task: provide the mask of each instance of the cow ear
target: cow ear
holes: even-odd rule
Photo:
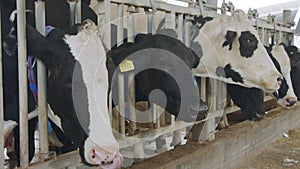
[[[226,40],[223,44],[222,47],[224,47],[228,45],[229,45],[229,50],[233,49],[232,48],[232,44],[237,35],[238,34],[234,31],[227,31],[226,35],[225,36]]]

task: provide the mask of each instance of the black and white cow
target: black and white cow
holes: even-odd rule
[[[294,93],[293,87],[290,74],[291,68],[289,58],[283,44],[275,45],[271,47],[266,47],[270,57],[278,71],[283,75],[282,83],[279,90],[275,92],[277,99],[277,103],[281,106],[286,108],[291,107],[296,103],[297,99]],[[241,108],[241,110],[248,119],[253,120],[260,120],[265,115],[265,111],[263,107],[264,96],[263,91],[257,88],[248,88],[236,85],[231,84],[227,84],[227,91],[236,105]]]
[[[48,102],[55,113],[60,117],[64,133],[74,144],[80,148],[80,153],[83,161],[92,165],[99,165],[103,167],[110,167],[117,168],[121,166],[122,162],[122,157],[118,149],[118,145],[113,135],[108,114],[107,100],[108,90],[108,74],[106,66],[106,55],[98,34],[98,30],[95,24],[91,21],[87,21],[81,26],[67,34],[57,29],[53,30],[48,36],[47,39],[42,36],[31,26],[27,24],[27,30],[28,52],[32,56],[36,57],[46,64],[50,73],[47,84]],[[106,163],[112,162],[111,165]]]
[[[197,68],[193,69],[195,76],[209,77],[221,80],[227,83],[235,84],[247,87],[256,87],[268,92],[272,92],[278,89],[282,79],[282,77],[275,67],[259,39],[258,34],[247,18],[247,16],[242,10],[235,10],[231,17],[224,15],[214,18],[202,25],[203,21],[202,17],[195,18],[194,23],[193,31],[199,33],[193,33],[197,36],[193,37],[192,48],[195,52],[198,50],[193,48],[193,44],[200,44],[201,46],[203,55],[200,60],[200,63]]]
[[[300,52],[299,52],[297,47],[293,45],[288,45],[290,46],[285,46],[285,49],[290,59],[291,67],[291,77],[294,91],[298,101],[300,100],[300,79],[299,81],[300,73]]]
[[[13,129],[14,132],[14,147],[18,163],[19,161],[19,127],[16,127],[18,123],[19,117],[18,112],[18,79],[17,44],[16,29],[15,25],[11,23],[9,19],[13,19],[16,13],[14,11],[16,5],[14,0],[9,0],[7,1],[3,1],[2,6],[1,12],[2,28],[2,35],[3,39],[2,43],[3,47],[2,54],[3,58],[4,86],[4,105],[5,109],[4,113],[5,119],[5,140],[8,138],[9,134]],[[29,137],[29,159],[32,159],[35,150],[34,145],[34,132],[36,128],[37,118],[36,102],[32,92],[28,88],[28,109],[30,113],[29,116],[29,125],[28,133]],[[65,145],[59,150],[64,152],[76,149],[72,144],[72,142],[64,136],[63,132],[50,120],[53,128],[60,140]],[[26,16],[27,23],[34,26],[35,25],[34,16],[34,12],[28,12]],[[82,6],[83,11],[89,11],[83,13],[89,13],[91,10],[85,5]],[[68,21],[59,21],[55,25],[60,25]],[[10,139],[6,143],[11,145]],[[30,1],[27,1],[27,3],[30,7]],[[49,6],[54,6],[54,3]],[[92,15],[92,19],[95,14]]]
[[[165,108],[166,111],[174,115],[177,119],[190,122],[191,121],[205,119],[208,109],[205,103],[199,99],[198,90],[195,84],[195,80],[191,72],[192,68],[197,66],[199,62],[199,58],[191,49],[186,47],[182,42],[176,39],[176,32],[172,30],[166,30],[165,33],[168,32],[168,35],[160,34],[152,35],[138,34],[135,39],[135,43],[125,43],[118,47],[114,46],[112,50],[107,53],[107,56],[112,58],[112,59],[116,65],[120,65],[126,59],[132,60],[135,66],[135,73],[136,101],[146,101],[155,103]],[[166,100],[165,100],[160,97],[151,97],[151,92],[155,90],[160,90],[165,94]],[[117,90],[117,85],[113,84],[113,92]],[[142,123],[147,121],[139,119]],[[118,99],[114,99],[115,104]]]

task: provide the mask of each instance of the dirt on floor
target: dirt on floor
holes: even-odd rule
[[[233,169],[300,169],[300,129],[296,129],[283,134],[282,138],[279,139],[268,147],[266,149],[263,153],[255,157],[244,162],[238,166]]]

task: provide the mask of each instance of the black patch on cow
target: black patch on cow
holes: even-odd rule
[[[257,120],[261,119],[257,116],[262,116],[266,113],[263,107],[263,101],[264,95],[263,91],[257,88],[247,88],[242,86],[231,84],[226,84],[228,94],[229,94],[231,98],[237,106],[241,108],[241,110],[246,118],[250,120]]]
[[[225,34],[226,40],[223,44],[222,47],[224,47],[228,45],[229,45],[229,50],[233,49],[232,48],[232,46],[233,42],[237,35],[237,33],[233,31],[227,31],[226,36]]]
[[[214,18],[210,17],[204,17],[204,19],[202,15],[200,16],[195,16],[193,20],[191,21],[193,25],[197,26],[200,30],[204,25],[205,23],[212,20]]]
[[[218,67],[217,67],[216,71],[216,75],[219,76],[227,78],[233,78],[231,79],[235,82],[239,82],[244,83],[243,79],[239,73],[233,70],[231,65],[229,64],[228,64],[224,67],[226,68]]]
[[[239,40],[240,46],[239,51],[240,49],[240,54],[244,57],[248,58],[252,56],[254,52],[257,48],[258,41],[256,37],[254,36],[256,35],[254,35],[248,31],[243,31],[245,32],[242,32],[240,37]]]

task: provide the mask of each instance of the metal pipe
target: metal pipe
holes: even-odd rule
[[[177,37],[182,43],[183,41],[183,25],[184,27],[183,20],[183,14],[178,14],[178,21],[177,26],[178,24],[177,31]]]
[[[75,22],[75,25],[77,23],[81,23],[82,17],[81,18],[82,15],[81,10],[82,12],[81,7],[81,0],[77,0],[75,10],[75,20],[74,18]]]
[[[44,64],[39,60],[37,62],[37,69],[38,89],[38,108],[39,116],[38,114],[39,134],[39,153],[40,153],[39,158],[40,162],[45,160],[46,153],[47,155],[49,151],[48,144],[48,128],[47,121],[48,123],[47,106],[46,83],[46,68]],[[41,1],[37,1],[36,3],[35,1],[35,12],[36,28],[41,34],[45,35],[45,2]]]
[[[134,37],[135,39],[134,34],[134,16],[131,12],[128,17],[128,42],[134,42]],[[133,8],[132,6],[131,8]]]
[[[124,93],[125,95],[124,90],[124,75],[123,73],[119,73],[118,76],[118,96],[119,106],[119,110],[120,116],[119,114],[120,129],[120,133],[123,135],[121,136],[125,136],[125,102]]]
[[[154,34],[154,26],[153,13],[151,12],[147,12],[147,27],[148,31],[147,29],[148,33],[153,34]]]
[[[110,22],[111,11],[110,0],[101,0],[103,1],[98,1],[98,21],[98,27],[101,28],[101,32],[103,32],[103,42],[107,49],[110,50],[112,45],[111,42],[111,20]]]
[[[3,101],[3,82],[2,62],[2,37],[0,33],[0,136],[2,136],[0,140],[0,168],[4,168],[4,148],[4,121],[3,116],[4,112]],[[1,28],[2,23],[1,18],[1,11],[0,14],[0,32],[2,31]],[[0,8],[1,10],[2,6],[0,3]]]
[[[123,20],[124,19],[123,16],[123,4],[118,4],[117,13],[117,46],[121,46],[119,45],[123,44],[124,35],[122,34],[124,33],[123,30],[124,29]]]
[[[67,0],[68,4],[69,2],[70,12],[70,26],[74,25],[75,23],[75,15],[76,11],[75,13],[76,7],[76,1],[71,1]]]
[[[17,0],[17,20],[18,50],[18,62],[19,84],[19,116],[20,138],[20,166],[24,168],[28,167],[29,160],[28,157],[28,95],[27,90],[28,86],[27,81],[27,64],[26,37],[26,20],[25,5],[25,1],[23,0]]]
[[[128,83],[129,99],[129,105],[131,104],[131,106],[129,106],[129,111],[130,120],[129,124],[130,132],[132,132],[128,134],[133,135],[134,135],[134,133],[136,129],[136,120],[135,103],[135,81],[134,77],[135,75],[133,71],[131,71],[128,76]]]
[[[191,32],[191,22],[186,19],[184,23],[184,42],[187,47],[190,47],[191,36],[190,38],[191,34],[190,36]],[[187,16],[185,17],[189,17],[191,16]]]

